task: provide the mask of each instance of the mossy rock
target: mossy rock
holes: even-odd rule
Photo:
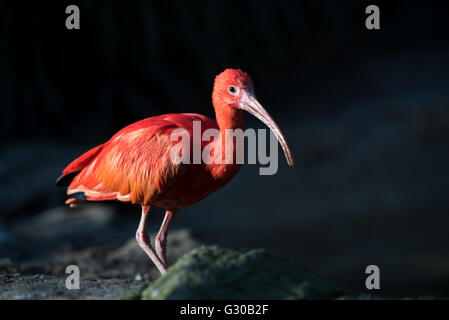
[[[242,250],[240,251],[222,248],[217,246],[204,246],[195,249],[186,254],[163,275],[142,292],[142,299],[333,299],[343,295],[345,291],[335,285],[317,278],[291,261],[266,250],[262,249]]]

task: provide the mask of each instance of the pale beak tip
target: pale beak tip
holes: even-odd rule
[[[292,167],[293,165],[294,167],[294,160],[292,155],[290,154],[288,158],[287,159],[288,166]]]

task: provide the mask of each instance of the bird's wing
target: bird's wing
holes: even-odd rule
[[[73,180],[67,191],[70,198],[66,203],[73,203],[86,200],[91,201],[114,200],[128,201],[149,204],[153,198],[174,184],[184,173],[184,163],[177,164],[171,161],[170,154],[176,142],[170,140],[170,134],[175,130],[181,128],[192,134],[192,124],[194,120],[201,121],[203,128],[216,127],[215,121],[204,116],[193,114],[169,114],[142,120],[122,129],[107,142],[101,146],[101,150],[93,157],[88,165],[84,166],[77,176]]]

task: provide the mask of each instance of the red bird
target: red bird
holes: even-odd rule
[[[293,158],[285,139],[275,122],[256,99],[251,78],[241,70],[227,69],[215,78],[212,100],[216,116],[216,121],[200,114],[166,114],[145,119],[132,124],[119,131],[108,141],[88,151],[65,168],[62,175],[57,181],[57,185],[68,186],[67,191],[68,199],[65,203],[74,206],[89,201],[116,200],[141,204],[142,210],[141,219],[136,234],[136,240],[163,275],[167,270],[166,250],[167,233],[171,220],[179,209],[199,201],[226,185],[238,172],[241,166],[234,161],[230,164],[223,161],[205,161],[198,164],[177,163],[171,159],[170,154],[177,142],[170,139],[170,135],[174,130],[183,129],[192,136],[194,121],[201,121],[201,133],[208,129],[217,129],[220,133],[211,141],[201,142],[201,151],[209,144],[218,145],[223,151],[220,156],[224,159],[227,153],[232,152],[231,157],[235,160],[236,151],[234,138],[224,134],[226,129],[244,129],[242,109],[247,111],[265,123],[274,133],[282,147],[289,165],[293,165]],[[146,229],[149,211],[153,206],[166,209],[165,217],[155,240],[156,250],[152,247]],[[231,144],[231,148],[225,148],[225,144]],[[211,152],[210,157],[215,157]]]

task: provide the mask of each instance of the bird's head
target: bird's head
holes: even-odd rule
[[[212,96],[214,107],[226,105],[231,108],[239,110],[243,110],[248,112],[260,120],[273,131],[283,150],[289,166],[293,166],[294,163],[292,154],[284,136],[275,122],[269,114],[256,99],[254,91],[253,82],[249,75],[241,70],[235,69],[227,69],[215,77],[214,89]]]

